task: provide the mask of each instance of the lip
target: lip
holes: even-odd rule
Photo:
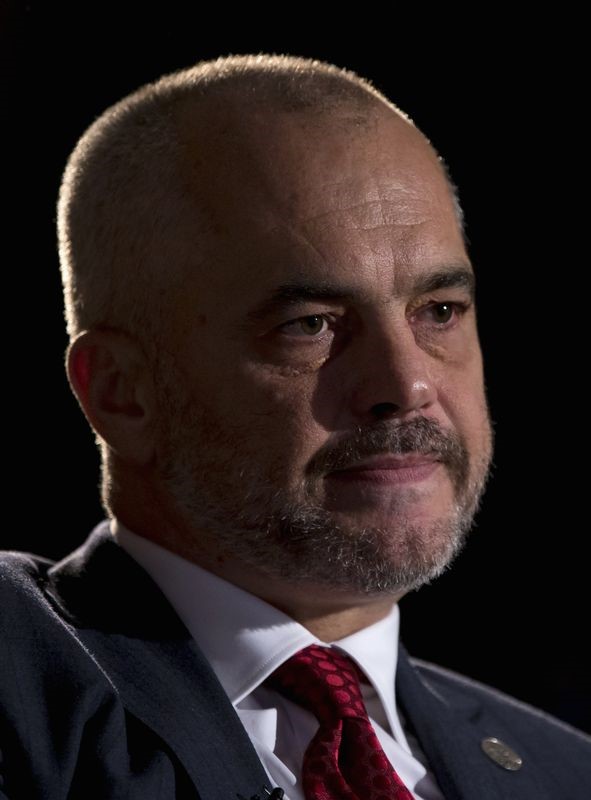
[[[358,481],[380,483],[403,483],[423,480],[430,476],[437,468],[441,462],[432,456],[420,454],[404,454],[402,455],[389,455],[375,456],[361,461],[350,467],[330,473],[327,477],[343,482]]]

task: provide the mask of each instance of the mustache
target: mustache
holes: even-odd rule
[[[307,470],[309,475],[318,476],[339,470],[355,467],[360,460],[373,456],[388,455],[400,455],[412,453],[432,456],[446,465],[455,483],[459,486],[464,485],[468,474],[469,462],[469,453],[458,433],[442,427],[440,423],[433,419],[425,417],[418,417],[408,421],[381,421],[368,427],[360,427],[339,440],[322,447],[309,462]]]

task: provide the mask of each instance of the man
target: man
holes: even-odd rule
[[[9,798],[199,798],[203,800],[335,800],[528,798],[562,800],[587,797],[591,787],[590,739],[552,718],[437,667],[411,661],[398,643],[398,599],[440,574],[461,548],[485,486],[492,448],[474,306],[474,276],[462,234],[462,217],[453,186],[431,145],[406,116],[358,75],[313,60],[263,55],[224,58],[164,78],[110,108],[82,137],[66,168],[59,203],[59,242],[70,345],[66,361],[69,381],[102,449],[102,500],[108,516],[77,551],[56,565],[30,554],[6,554],[2,561],[1,789]]]

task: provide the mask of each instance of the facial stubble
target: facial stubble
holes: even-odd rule
[[[455,431],[445,430],[435,421],[422,416],[406,422],[386,420],[351,431],[321,448],[309,462],[298,485],[288,485],[284,465],[289,463],[289,453],[274,463],[261,464],[259,450],[252,451],[255,438],[218,420],[214,410],[180,397],[181,375],[174,380],[170,373],[160,383],[160,474],[176,511],[185,521],[185,529],[195,532],[195,548],[214,541],[217,551],[266,575],[292,584],[317,586],[369,596],[392,595],[411,591],[433,580],[447,568],[462,549],[485,488],[490,462],[490,446],[473,465],[466,445]],[[448,513],[427,524],[418,523],[402,507],[388,526],[361,525],[352,513],[339,516],[325,507],[325,477],[335,470],[344,469],[371,455],[421,453],[440,461],[451,483],[453,500]]]

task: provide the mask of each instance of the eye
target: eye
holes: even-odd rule
[[[415,318],[420,318],[435,326],[437,328],[448,328],[453,327],[455,322],[468,310],[468,304],[457,302],[448,301],[431,303],[418,310],[412,316]]]
[[[446,324],[452,319],[456,309],[454,304],[450,303],[438,303],[431,306],[432,315],[435,322],[439,324]]]
[[[296,336],[310,338],[316,337],[326,332],[329,323],[326,317],[322,315],[309,315],[286,323],[281,326],[282,331],[292,336]]]

